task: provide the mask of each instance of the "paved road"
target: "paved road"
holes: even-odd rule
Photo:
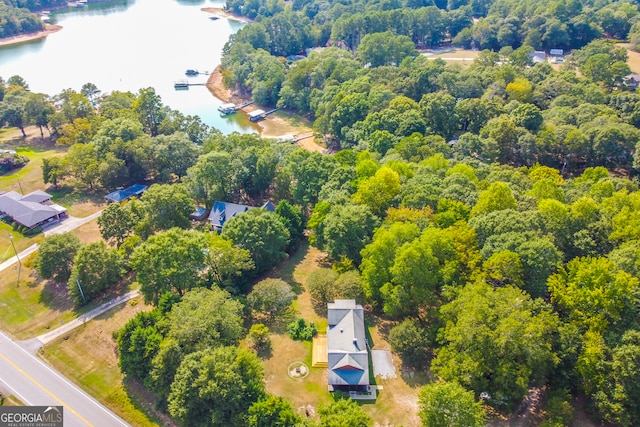
[[[17,343],[13,341],[4,333],[0,331],[0,386],[9,388],[13,394],[27,405],[64,405],[64,427],[84,427],[88,426],[103,427],[124,427],[129,425],[109,410],[42,361],[28,352]]]
[[[61,222],[50,225],[44,230],[44,235],[49,236],[55,234],[61,234],[65,232],[71,231],[87,223],[100,216],[102,212],[102,210],[83,218],[73,217],[69,217]],[[25,258],[36,251],[38,247],[38,244],[34,244],[26,249],[19,253],[17,257],[15,256],[5,261],[0,264],[0,272],[10,267],[18,262],[18,258],[21,260]]]

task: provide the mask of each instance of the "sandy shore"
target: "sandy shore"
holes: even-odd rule
[[[285,118],[275,115],[271,115],[267,118],[259,122],[261,136],[268,138],[288,137],[312,134],[313,130],[308,126],[304,126],[293,123]],[[215,97],[226,103],[241,104],[249,100],[235,95],[232,90],[225,87],[223,82],[223,78],[218,65],[209,76],[207,82],[207,88]],[[314,151],[323,152],[326,148],[316,142],[316,138],[312,137],[297,141],[298,145],[310,151]],[[258,108],[253,104],[242,109],[247,113]]]
[[[45,24],[45,30],[34,33],[24,34],[17,36],[5,38],[0,38],[0,46],[12,45],[40,39],[47,37],[49,35],[61,30],[63,27],[59,25],[55,25]]]
[[[229,12],[222,8],[214,7],[206,7],[200,9],[203,11],[219,17],[219,18],[223,18],[236,20],[241,22],[250,23],[254,21],[243,16],[237,15]]]

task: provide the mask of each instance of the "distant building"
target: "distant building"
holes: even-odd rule
[[[208,212],[206,208],[201,206],[196,206],[195,211],[190,214],[189,218],[194,221],[200,221],[204,220],[207,216],[207,212]]]
[[[212,230],[221,231],[225,223],[225,222],[239,214],[243,213],[249,210],[257,208],[252,206],[219,201],[215,201],[210,213],[208,219],[211,224]],[[275,207],[271,201],[267,201],[267,202],[258,208],[264,209],[270,212],[275,212]]]
[[[66,216],[67,214],[66,208],[51,202],[51,195],[43,191],[38,190],[25,195],[12,191],[0,195],[0,213],[9,217],[14,221],[19,224],[30,229]]]
[[[132,197],[140,197],[148,187],[144,185],[140,184],[134,184],[124,189],[117,190],[105,196],[105,198],[109,203],[115,202],[119,203],[120,202],[128,200]]]
[[[531,59],[534,64],[537,63],[546,62],[547,58],[546,57],[546,53],[543,51],[534,51],[534,52],[530,54]]]
[[[365,332],[363,307],[354,300],[337,300],[333,303],[328,303],[327,351],[328,355],[328,385],[330,391],[338,390],[353,391],[367,390],[369,384],[369,356]]]
[[[636,73],[631,73],[623,78],[623,82],[624,84],[629,90],[634,91],[637,89],[640,84],[640,74]]]
[[[550,57],[548,61],[556,63],[560,63],[564,62],[564,50],[562,49],[550,49],[549,52]]]

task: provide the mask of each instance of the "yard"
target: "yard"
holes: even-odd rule
[[[150,419],[147,413],[154,413],[153,404],[149,402],[150,398],[143,388],[137,384],[125,382],[119,368],[115,349],[116,343],[111,335],[119,329],[138,312],[151,309],[138,298],[116,307],[46,346],[41,356],[67,377],[71,379],[112,410],[133,425],[143,427],[148,427],[162,425],[171,426],[167,419]]]
[[[9,332],[15,339],[24,339],[31,338],[72,319],[79,314],[73,310],[72,302],[67,298],[66,284],[54,284],[44,280],[40,280],[34,270],[30,266],[30,258],[22,260],[22,267],[17,263],[2,272],[0,276],[0,329]],[[94,220],[71,232],[84,243],[100,240],[100,236],[97,226],[97,221]],[[87,311],[91,307],[86,307],[82,309]],[[18,272],[20,281],[18,282]]]
[[[281,396],[291,403],[301,416],[314,416],[318,406],[329,402],[335,397],[327,391],[327,368],[311,368],[308,376],[300,379],[290,378],[286,370],[290,363],[300,361],[311,367],[312,347],[310,342],[293,341],[288,335],[281,331],[277,331],[271,334],[272,350],[270,357],[263,360],[266,374],[267,392]],[[394,361],[396,366],[397,378],[382,379],[376,378],[377,385],[382,387],[375,403],[361,403],[364,410],[372,416],[378,426],[406,426],[419,425],[417,402],[419,388],[426,383],[427,379],[424,375],[418,375],[408,371],[402,376],[399,359],[395,356]],[[296,254],[271,276],[281,278],[291,284],[298,294],[295,304],[299,316],[316,323],[320,332],[325,331],[327,326],[326,313],[316,313],[313,308],[310,296],[305,287],[308,276],[313,270],[317,269],[324,258],[324,253],[305,244]],[[376,349],[390,349],[389,345],[384,339],[383,331],[387,330],[389,325],[366,313],[365,317],[369,328],[370,341]]]

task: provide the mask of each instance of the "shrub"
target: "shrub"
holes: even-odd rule
[[[286,329],[288,334],[295,340],[306,341],[311,341],[313,337],[317,334],[317,329],[314,323],[312,322],[307,323],[303,318],[298,318],[297,320],[288,324]]]

